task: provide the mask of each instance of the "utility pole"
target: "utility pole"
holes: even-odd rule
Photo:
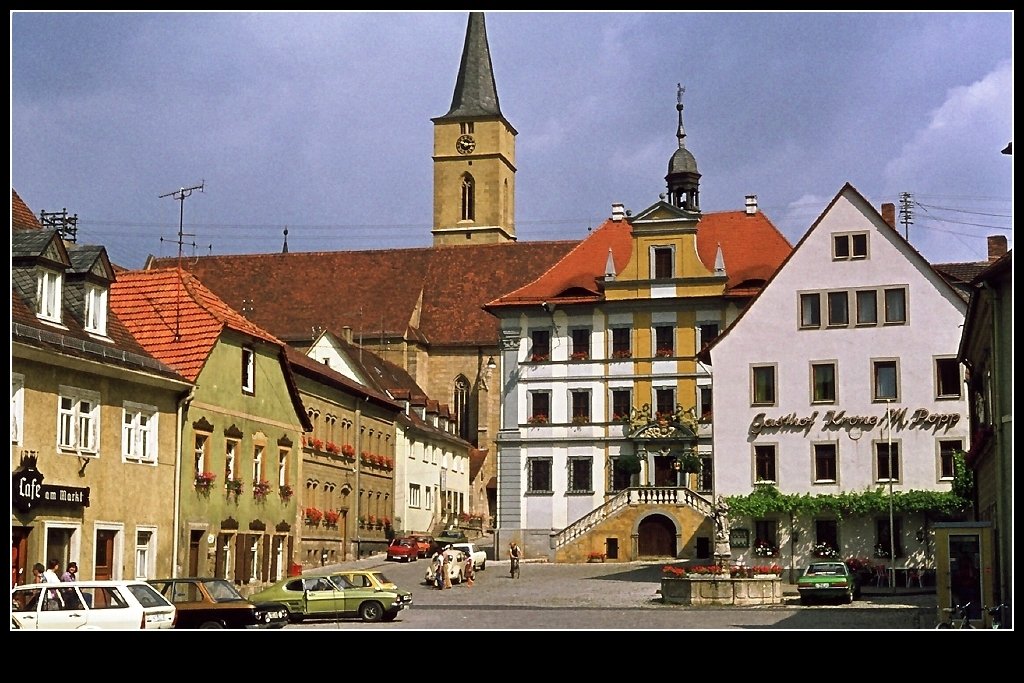
[[[909,225],[913,223],[913,215],[912,208],[913,204],[911,194],[903,191],[900,195],[900,201],[899,220],[903,223],[904,229],[904,237],[909,243],[909,235],[908,233]]]
[[[160,198],[173,197],[180,202],[178,237],[178,266],[179,278],[182,268],[181,262],[182,258],[183,237],[186,235],[183,231],[183,211],[184,199],[190,196],[192,192],[197,190],[201,192],[204,190],[205,181],[201,181],[200,185],[195,185],[187,188],[183,187],[178,190],[158,196]],[[180,340],[180,286],[176,290],[175,340]],[[187,234],[189,236],[194,236],[194,234]],[[194,241],[192,246],[195,247]]]

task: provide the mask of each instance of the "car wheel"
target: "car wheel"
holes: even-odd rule
[[[486,561],[483,561],[480,565],[479,570],[482,571],[486,569]]]
[[[291,623],[295,623],[297,624],[303,621],[304,617],[301,613],[289,612],[288,615],[288,621]]]
[[[381,604],[375,601],[368,601],[359,606],[359,617],[365,622],[379,622],[383,617],[383,608]]]
[[[226,627],[220,622],[211,620],[203,623],[198,627],[201,629],[221,629]]]
[[[382,619],[385,622],[393,622],[397,618],[398,614],[397,612],[395,613],[389,613],[384,615]]]
[[[846,594],[845,599],[845,603],[848,604],[852,604],[853,600],[853,596],[852,592]]]

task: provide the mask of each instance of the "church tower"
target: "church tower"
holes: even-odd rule
[[[501,114],[486,34],[483,12],[470,12],[463,53],[450,111],[443,116],[431,119],[434,124],[433,167],[434,171],[433,246],[448,246],[516,241],[514,215],[515,183],[515,137],[518,133]]]

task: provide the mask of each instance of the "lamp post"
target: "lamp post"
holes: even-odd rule
[[[893,481],[894,473],[893,468],[891,424],[890,399],[886,399],[887,452],[888,464],[889,508],[890,561],[891,563],[890,570],[890,581],[891,593],[895,594],[896,590],[895,583],[895,541],[894,526],[893,491]]]

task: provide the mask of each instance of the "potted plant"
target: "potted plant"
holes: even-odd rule
[[[673,356],[673,352],[672,348],[668,347],[658,347],[654,356],[659,357],[669,357]]]
[[[294,492],[291,486],[286,484],[284,484],[279,487],[279,494],[282,499],[287,502],[293,496]]]
[[[327,441],[325,448],[327,452],[336,455],[340,453],[340,447],[332,441]]]
[[[589,352],[585,351],[576,351],[571,354],[570,358],[575,361],[588,360],[589,358]]]
[[[242,493],[244,486],[242,480],[238,478],[231,478],[226,480],[226,489],[228,494],[232,494],[236,496],[240,495]]]
[[[309,507],[304,510],[304,514],[306,522],[312,525],[318,525],[325,514],[316,507]]]
[[[605,558],[606,557],[604,553],[597,551],[592,551],[588,553],[588,562],[604,562]]]
[[[208,493],[216,478],[216,476],[213,472],[205,471],[196,475],[194,484],[197,491],[204,493]]]
[[[271,484],[266,480],[253,481],[253,496],[259,501],[263,501],[270,492]]]
[[[548,419],[547,415],[541,414],[536,414],[531,416],[527,420],[528,424],[535,425],[542,425],[548,423]]]
[[[590,421],[589,417],[585,415],[574,415],[572,419],[572,425],[581,425],[588,424]]]
[[[812,553],[815,557],[828,559],[838,557],[838,551],[828,543],[820,542],[814,545],[812,549]]]
[[[327,510],[324,514],[324,520],[327,526],[333,527],[337,525],[340,515],[337,511],[333,510]]]
[[[613,351],[612,356],[613,359],[628,359],[632,358],[632,353],[630,349],[621,349]]]
[[[354,446],[350,444],[344,444],[341,448],[341,454],[346,457],[353,458],[355,454]]]
[[[531,362],[544,362],[549,360],[549,354],[537,353],[532,353],[530,359]]]
[[[776,557],[778,554],[778,549],[771,545],[761,539],[756,539],[753,549],[754,554],[759,557]]]

